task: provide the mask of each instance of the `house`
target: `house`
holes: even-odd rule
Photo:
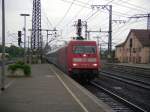
[[[140,29],[131,29],[125,41],[122,43],[116,46],[116,51],[115,55],[119,62],[124,63],[150,63],[150,30]]]

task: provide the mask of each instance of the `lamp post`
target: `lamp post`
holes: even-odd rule
[[[24,62],[26,62],[26,17],[31,15],[28,14],[21,14],[19,15],[24,17],[24,29],[23,27],[24,33]]]
[[[5,2],[6,1],[2,0],[2,64],[1,68],[2,66],[1,75],[1,90],[3,91],[5,88],[5,81],[4,83],[5,79]]]

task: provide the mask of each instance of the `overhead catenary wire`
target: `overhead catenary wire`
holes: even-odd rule
[[[119,37],[117,36],[116,36],[119,32],[119,34],[123,33],[121,32],[126,30],[129,29],[129,26],[136,23],[143,21],[141,20],[137,21],[133,21],[125,25],[123,25],[123,24],[118,27],[114,28],[113,31],[113,40],[115,37]]]
[[[84,7],[85,6],[92,0],[88,0],[86,3],[84,2],[85,5],[83,7],[82,5],[81,7],[73,17],[74,18],[70,19],[70,21],[65,24],[66,25],[60,26],[64,29],[62,30],[66,29],[67,31],[68,26],[72,26],[73,25],[69,23],[73,23],[73,21],[77,20],[77,18],[83,10],[84,9],[86,8]],[[74,4],[75,4],[75,3],[74,2]]]
[[[116,11],[115,11],[115,13],[121,13]],[[122,14],[124,15],[123,12]],[[127,14],[127,13],[126,12],[126,14]]]
[[[65,18],[71,9],[73,5],[76,0],[73,0],[65,13],[61,20],[57,23],[55,27],[59,26],[59,25]]]
[[[53,24],[52,23],[49,19],[43,6],[42,9],[41,9],[43,13],[42,12],[43,16],[43,20],[44,19],[46,20],[44,21],[46,25],[50,28],[53,28]]]
[[[75,1],[78,3],[80,3],[80,6],[85,8],[85,5],[87,5],[86,9],[87,7],[90,8],[90,4],[88,4],[88,3],[77,0]],[[130,16],[126,14],[128,13],[123,13],[115,11],[112,12],[116,14],[115,15],[127,17],[128,16]],[[91,15],[87,17],[87,21],[88,20],[93,16],[96,14],[95,12],[95,14],[91,14]],[[62,0],[62,1],[71,3],[71,1],[67,0]],[[108,4],[114,1],[115,0],[111,0],[106,4]],[[74,4],[79,5],[79,4],[74,3]],[[127,16],[123,16],[125,15],[127,15]],[[121,0],[121,1],[122,1],[123,0]],[[82,4],[82,5],[81,6],[81,4]],[[119,3],[119,5],[120,5],[120,4]],[[84,6],[83,7],[83,5],[84,5]],[[124,5],[124,7],[125,7],[125,6]]]
[[[120,26],[117,30],[117,27],[115,31],[117,32],[115,34],[113,31],[113,35],[112,42],[116,44],[113,45],[116,45],[123,40],[122,39],[121,37],[119,41],[118,38],[116,39],[114,38],[119,37],[120,37],[121,34],[122,36],[122,32],[125,31],[129,30],[130,29],[129,26],[132,26],[130,25],[137,23],[138,22],[140,23],[136,25],[133,27],[138,26],[140,26],[141,22],[141,20],[137,21],[133,21],[127,25],[125,25],[121,27]],[[119,32],[117,31],[120,30]],[[117,39],[118,41],[116,41]],[[143,23],[142,22],[142,24],[143,24]],[[106,36],[105,35],[105,37],[106,37]]]
[[[83,0],[59,0],[65,2],[71,5],[73,1],[74,1],[73,6],[80,6],[76,10],[78,9],[77,14],[76,12],[75,16],[70,16],[73,18],[70,18],[69,17],[73,10],[69,10],[67,15],[62,17],[64,17],[64,19],[62,18],[59,19],[63,19],[59,24],[57,23],[59,27],[63,28],[63,30],[70,30],[66,32],[66,33],[70,32],[71,28],[68,28],[71,26],[72,28],[72,21],[73,21],[78,17],[79,17],[83,20],[86,20],[87,18],[88,23],[91,23],[87,25],[89,26],[89,27],[94,28],[94,26],[93,24],[97,24],[96,27],[98,27],[99,22],[101,26],[99,27],[106,28],[108,27],[108,24],[106,24],[108,21],[108,16],[106,19],[104,18],[101,19],[101,12],[103,13],[103,11],[99,11],[100,12],[99,14],[97,10],[94,11],[92,11],[90,2],[89,4],[88,1],[91,1],[89,0],[81,1]],[[121,18],[125,19],[130,16],[131,16],[139,11],[143,12],[148,12],[148,8],[146,8],[143,6],[137,5],[135,1],[135,5],[131,0],[128,1],[124,0],[105,0],[105,2],[110,2],[108,5],[113,5],[113,7],[119,7],[119,6],[124,7],[126,7],[122,9],[127,9],[128,11],[129,12],[119,10],[115,10],[117,9],[113,8],[113,17],[117,18]],[[50,28],[55,26],[54,22],[56,21],[51,21],[51,17],[42,15],[44,19],[43,21],[44,25],[42,26],[46,26],[46,25]],[[119,32],[120,28],[115,26],[113,27],[114,33]],[[121,26],[123,26],[123,27],[127,25],[128,28],[128,23]],[[69,20],[66,24],[66,21],[64,20],[68,19],[69,18]],[[83,9],[84,11],[81,15],[81,12]],[[71,9],[74,9],[74,7],[71,7]],[[94,1],[98,2],[96,0]],[[100,2],[103,3],[105,3],[104,2]],[[100,20],[99,18],[100,16]],[[52,19],[54,19],[53,17]],[[97,11],[97,14],[96,12]],[[91,26],[92,24],[92,27]],[[69,29],[66,29],[67,28]]]
[[[128,17],[130,15],[128,13],[124,13],[116,11],[114,11],[112,12],[116,14],[114,15],[119,15],[120,13],[120,17],[121,16]],[[93,13],[85,19],[87,21],[97,14],[97,12],[100,10],[97,10],[97,11]],[[110,5],[108,4],[111,3],[115,0],[110,0],[110,1],[106,3],[106,5]],[[105,19],[105,21],[109,21],[107,20]],[[125,15],[126,15],[127,16],[125,16]]]
[[[77,12],[75,15],[66,25],[70,24],[72,21],[76,20],[76,19],[81,12],[83,11],[84,7],[81,7]],[[91,0],[88,0],[85,4],[87,5]]]
[[[118,32],[113,35],[113,42],[116,42],[117,44],[123,42],[125,39],[127,35],[127,34],[130,30],[129,26],[125,26],[127,27],[124,27]],[[137,27],[135,28],[139,28],[140,25],[144,23],[138,23],[137,25],[133,25],[135,26],[131,28]],[[132,23],[129,24],[132,25],[136,23],[137,22],[134,22]],[[121,39],[121,37],[122,37],[122,38]]]
[[[116,11],[113,11],[114,14],[118,16],[121,16],[127,17],[132,15],[129,15],[129,14]],[[82,19],[87,21],[95,15],[98,11],[91,14],[91,15],[84,19]],[[83,2],[79,2],[82,3],[83,4],[84,3],[84,6],[86,3],[87,6],[91,6],[87,3]],[[107,4],[111,3],[115,0],[110,0],[110,1],[105,4]],[[90,14],[89,12],[88,16]],[[90,8],[92,7],[87,7]],[[76,1],[78,2],[80,1]],[[91,12],[92,12],[92,11],[91,10]],[[125,16],[125,15],[126,15],[127,16]]]
[[[123,5],[122,3],[117,3],[113,1],[115,0],[111,0],[105,4],[107,5],[111,3],[112,3],[123,6],[124,7],[131,9],[138,9],[138,6],[137,8],[133,8],[128,6]],[[127,13],[124,13],[116,11],[114,11],[112,12],[119,16],[120,13],[120,16],[124,16],[124,17],[131,16]],[[87,16],[87,20],[88,20],[93,16],[97,13],[93,14],[91,14],[88,18]],[[119,1],[122,2],[122,0]],[[125,16],[125,15],[126,15],[127,16]]]
[[[142,21],[144,20],[138,20],[140,21],[134,21],[130,23],[127,25],[122,26],[118,28],[116,30],[114,33],[114,37],[118,37],[120,35],[117,35],[123,33],[121,32],[126,30],[125,28],[129,29],[129,25],[134,24],[139,22],[140,24],[141,22]],[[118,29],[120,30],[118,33]],[[144,23],[142,23],[142,24],[143,24]],[[137,26],[138,26],[138,25],[137,24]],[[131,28],[131,27],[130,26],[130,28]],[[132,28],[133,28],[133,27],[132,26]],[[121,30],[122,30],[123,31],[121,31]]]
[[[82,4],[78,2],[75,2],[74,5],[82,7],[89,9],[91,7],[84,5],[86,4]],[[67,3],[72,3],[72,1],[68,0],[60,0]]]
[[[129,6],[123,3],[119,3],[115,2],[113,4],[124,7],[125,8],[130,9],[137,10],[145,12],[145,9],[144,11],[140,9],[137,7],[135,7]]]
[[[89,5],[90,6],[89,2],[85,2],[78,0],[76,0],[77,2],[85,5]]]
[[[141,5],[132,4],[134,3],[129,3],[129,2],[125,0],[126,1],[121,1],[124,2],[126,4],[131,5],[129,6],[133,6],[139,9],[141,9],[147,11],[147,9],[143,7],[139,6]]]
[[[100,11],[98,10],[94,13],[93,13],[85,19],[87,21],[92,17],[98,12]],[[115,0],[111,0],[109,1],[104,5],[108,5],[108,4],[113,2]]]
[[[93,15],[93,12],[92,15],[88,16],[86,20],[88,20],[96,14],[96,11]],[[121,15],[128,15],[127,13],[123,13],[115,11],[115,13],[117,13]],[[113,0],[110,1],[112,2]],[[124,16],[126,17],[128,16]],[[98,12],[98,11],[97,10],[97,12]]]
[[[88,6],[85,8],[88,8],[92,10],[91,5],[85,2],[81,2],[81,1],[79,2],[83,4]],[[93,12],[91,15],[84,19],[85,20],[87,21],[88,20],[95,15],[98,11],[93,14]],[[115,0],[111,0],[107,2],[106,5],[114,1]],[[61,0],[65,2],[67,1],[65,0]],[[78,3],[79,1],[80,0],[77,1]],[[90,14],[89,12],[88,16]],[[85,6],[80,6],[83,7]],[[74,4],[75,4],[75,3],[74,2]],[[92,12],[92,11],[91,10],[91,12]]]

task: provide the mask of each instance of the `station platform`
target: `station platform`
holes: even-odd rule
[[[54,66],[53,65],[45,64],[42,64],[38,65],[32,65],[32,73],[31,77],[11,78],[8,84],[6,84],[7,88],[2,92],[0,92],[0,112],[114,112],[111,108],[96,97],[69,77]]]

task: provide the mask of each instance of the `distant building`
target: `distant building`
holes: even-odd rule
[[[125,41],[125,42],[122,43],[116,46],[116,51],[115,55],[119,62],[124,63],[150,63],[150,30],[138,29],[131,29]]]

